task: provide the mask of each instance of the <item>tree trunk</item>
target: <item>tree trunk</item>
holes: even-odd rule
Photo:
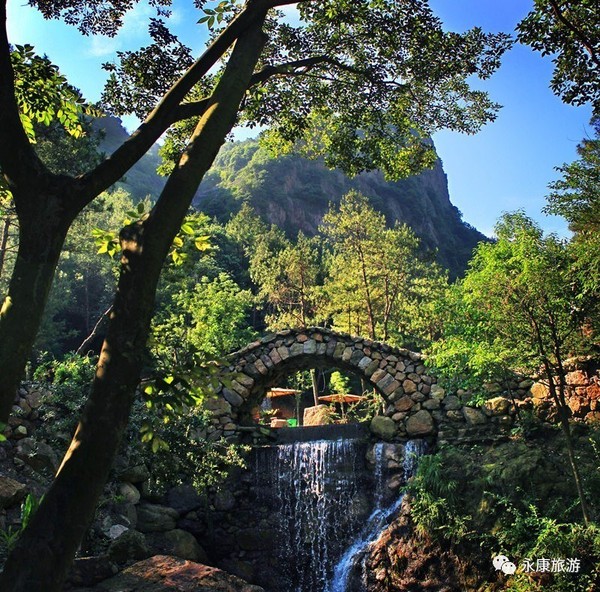
[[[582,481],[580,474],[577,460],[574,453],[572,437],[569,420],[569,411],[565,401],[564,393],[562,387],[564,383],[564,375],[559,377],[559,381],[561,385],[560,393],[557,391],[552,370],[550,364],[546,362],[544,365],[548,379],[550,393],[554,401],[559,418],[559,422],[564,436],[569,461],[580,503],[583,519],[586,526],[589,524],[590,520],[588,508]]]
[[[91,394],[70,447],[53,483],[32,520],[12,551],[0,576],[0,589],[4,592],[59,592],[80,542],[91,519],[127,423],[141,369],[141,362],[147,338],[157,284],[163,262],[178,231],[201,179],[212,163],[224,139],[234,124],[239,106],[263,47],[264,39],[260,27],[253,27],[240,37],[206,111],[193,134],[187,148],[169,179],[148,219],[123,230],[121,237],[122,254],[120,279],[108,330],[97,368]]]
[[[312,368],[310,371],[312,382],[312,386],[314,401],[315,406],[319,405],[319,393],[317,377],[317,372],[315,368]]]
[[[19,230],[19,244],[16,259],[7,294],[0,309],[0,422],[6,422],[13,404],[16,390],[23,375],[42,317],[71,217],[64,215],[60,219],[50,220],[46,219],[44,233],[39,233],[40,226],[34,221],[21,223]]]

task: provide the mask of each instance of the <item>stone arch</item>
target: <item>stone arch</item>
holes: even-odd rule
[[[515,413],[515,407],[505,396],[498,396],[488,401],[483,408],[472,407],[461,391],[447,393],[427,371],[421,354],[384,343],[316,327],[299,330],[286,330],[269,334],[227,357],[218,372],[217,396],[207,398],[204,405],[212,414],[211,423],[203,434],[212,442],[223,437],[230,441],[249,440],[258,443],[264,440],[263,428],[256,428],[251,419],[251,408],[261,403],[268,389],[273,386],[284,376],[293,372],[314,367],[327,368],[339,368],[363,378],[381,394],[386,402],[385,414],[374,418],[370,426],[375,438],[394,441],[423,437],[434,439],[438,442],[463,441],[475,442],[503,436],[511,427]]]
[[[348,335],[317,327],[300,330],[286,330],[270,334],[229,355],[227,360],[228,365],[222,369],[221,382],[218,390],[231,408],[232,424],[248,423],[251,408],[261,402],[269,388],[273,386],[283,377],[298,370],[313,368],[339,368],[359,376],[379,392],[387,403],[390,412],[404,413],[415,407],[420,410],[419,403],[430,397],[431,387],[436,380],[427,374],[421,354],[393,347],[385,343]]]

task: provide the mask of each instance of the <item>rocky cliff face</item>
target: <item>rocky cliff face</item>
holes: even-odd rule
[[[249,202],[263,219],[282,228],[292,237],[300,230],[309,235],[314,235],[331,202],[335,203],[352,188],[369,197],[374,207],[384,213],[390,226],[397,222],[408,224],[422,240],[423,248],[436,253],[438,261],[450,270],[453,276],[462,274],[476,244],[486,238],[462,220],[460,212],[450,201],[446,177],[440,159],[431,170],[398,182],[387,182],[379,171],[362,174],[352,179],[338,170],[328,170],[321,161],[311,161],[295,155],[273,158],[254,140],[225,144],[198,191],[194,203],[196,207],[224,222],[239,209],[244,201]],[[160,160],[156,146],[127,173],[119,184],[137,199],[142,199],[146,196],[156,200],[166,180],[155,173]],[[118,118],[106,117],[94,122],[94,127],[103,133],[100,149],[109,154],[128,137]]]
[[[254,140],[225,145],[196,197],[195,205],[210,214],[219,217],[228,210],[235,210],[244,201],[248,201],[264,219],[281,227],[290,235],[294,235],[300,230],[309,235],[315,234],[322,219],[330,204],[338,202],[343,195],[353,189],[369,197],[374,207],[384,213],[389,224],[393,225],[396,221],[408,224],[422,240],[425,249],[437,252],[438,260],[455,275],[463,272],[475,245],[486,238],[462,220],[459,210],[450,202],[446,177],[439,159],[433,169],[398,182],[387,182],[380,171],[365,173],[351,179],[338,170],[329,170],[320,161],[313,161],[294,155],[272,158]]]

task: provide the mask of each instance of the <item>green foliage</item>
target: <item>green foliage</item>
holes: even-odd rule
[[[50,393],[45,400],[44,424],[41,428],[40,436],[49,442],[56,444],[60,447],[64,446],[74,432],[82,409],[88,394],[95,371],[96,359],[71,353],[66,355],[61,360],[53,359],[42,362],[36,369],[34,373],[34,380],[38,381],[49,388]]]
[[[321,229],[331,250],[327,263],[328,275],[325,281],[324,289],[334,328],[349,333],[366,335],[373,339],[380,339],[400,345],[412,336],[415,318],[427,319],[427,310],[436,291],[423,290],[425,284],[445,283],[445,279],[436,266],[423,260],[419,252],[419,240],[406,225],[397,225],[393,228],[387,228],[383,214],[376,212],[365,196],[355,192],[351,192],[342,198],[338,208],[332,209],[325,215]]]
[[[517,26],[519,41],[546,55],[553,55],[554,73],[550,85],[553,91],[568,104],[581,105],[590,102],[596,110],[600,109],[600,33],[600,9],[596,0],[535,0],[534,7]]]
[[[335,371],[331,374],[329,383],[330,387],[330,391],[333,393],[345,393],[349,392],[350,379],[346,376],[342,374],[338,371]]]
[[[184,289],[175,295],[170,306],[170,313],[155,325],[153,336],[156,348],[166,356],[169,350],[171,356],[178,357],[177,352],[186,349],[198,352],[209,358],[220,357],[252,340],[256,334],[249,324],[249,314],[253,301],[252,294],[246,290],[241,290],[228,274],[221,272],[213,281],[205,277],[191,290]]]
[[[351,421],[362,422],[370,421],[375,415],[381,415],[385,407],[385,402],[382,396],[375,390],[370,390],[362,393],[363,399],[356,403],[350,404],[348,407],[347,416]]]
[[[295,244],[287,244],[267,258],[264,256],[263,249],[269,246],[267,241],[261,243],[251,261],[251,277],[259,286],[258,297],[266,302],[268,311],[265,320],[268,329],[273,330],[294,327],[305,327],[317,324],[321,313],[322,301],[319,283],[321,270],[320,257],[317,241],[306,237],[300,232]]]
[[[379,167],[388,177],[399,178],[432,163],[432,149],[425,139],[439,123],[464,131],[472,131],[493,115],[496,106],[483,95],[468,88],[463,77],[467,69],[485,78],[497,67],[499,57],[510,44],[506,35],[485,35],[477,28],[461,35],[445,33],[426,3],[380,2],[362,0],[354,3],[299,3],[302,26],[292,31],[285,27],[275,27],[267,49],[292,60],[306,59],[308,46],[311,54],[327,56],[326,62],[310,68],[310,74],[298,86],[290,86],[284,77],[274,77],[253,89],[242,120],[270,126],[269,144],[276,147],[296,145],[306,154],[323,156],[328,166],[339,166],[352,175]],[[426,108],[428,104],[444,105],[435,115]]]
[[[7,555],[11,552],[24,529],[27,527],[31,519],[39,507],[42,498],[38,499],[29,493],[21,505],[21,513],[19,526],[15,528],[11,526],[0,530],[0,560],[5,559]]]
[[[591,121],[595,136],[583,140],[577,147],[579,159],[571,163],[562,165],[556,169],[562,174],[562,178],[550,184],[551,193],[547,197],[545,212],[562,216],[568,221],[570,229],[574,232],[572,247],[575,259],[574,270],[585,291],[597,300],[600,283],[600,202],[600,119],[596,118]],[[590,315],[588,330],[598,331],[597,319]]]
[[[204,8],[203,11],[205,15],[198,20],[198,24],[206,23],[209,29],[214,29],[215,25],[219,25],[223,22],[227,15],[233,11],[237,4],[237,0],[222,0],[213,8]]]
[[[58,358],[67,351],[76,351],[85,338],[89,335],[98,321],[109,307],[116,274],[116,263],[109,257],[98,256],[98,237],[94,236],[96,228],[119,228],[128,211],[134,207],[130,196],[122,190],[118,189],[110,193],[103,193],[78,216],[67,236],[35,347],[36,352],[48,351]],[[100,344],[98,340],[89,347],[93,351],[98,351]]]
[[[84,136],[84,129],[81,120],[83,114],[98,113],[88,106],[78,90],[71,86],[55,65],[46,57],[41,57],[35,54],[33,45],[16,45],[11,52],[11,62],[15,75],[15,98],[20,111],[21,123],[31,142],[36,142],[35,124],[39,123],[48,126],[54,121],[58,121],[64,128],[66,132],[76,138]]]
[[[442,126],[471,133],[493,118],[498,107],[482,91],[473,91],[465,81],[473,74],[485,79],[498,67],[500,57],[512,42],[506,34],[485,34],[478,28],[459,34],[446,32],[425,2],[418,4],[361,0],[344,9],[326,4],[300,3],[299,8],[302,18],[298,26],[290,27],[281,12],[274,10],[269,14],[265,28],[267,39],[259,65],[265,75],[249,88],[240,115],[240,123],[270,128],[270,146],[288,146],[296,144],[310,156],[324,155],[329,166],[339,166],[353,175],[364,170],[382,169],[393,178],[403,177],[433,163],[434,154],[427,137]],[[191,53],[161,19],[150,19],[151,43],[137,51],[118,52],[119,63],[104,65],[111,74],[102,98],[116,114],[134,113],[142,118],[149,113],[172,83],[191,63]],[[220,24],[229,23],[242,4],[231,0],[225,0],[200,7],[203,12],[200,21],[216,32]],[[222,73],[221,69],[196,85],[185,101],[193,102],[209,96]],[[189,137],[189,126],[184,125],[180,136]],[[183,143],[175,139],[172,146]]]
[[[403,490],[414,498],[411,504],[411,516],[414,521],[418,533],[422,535],[426,533],[456,542],[468,535],[469,516],[463,516],[459,511],[458,499],[456,495],[458,483],[445,474],[444,460],[441,454],[423,456],[419,461],[417,472]]]
[[[585,336],[579,331],[594,305],[573,272],[573,255],[570,246],[553,235],[544,237],[541,229],[521,213],[504,215],[497,227],[498,241],[493,244],[481,244],[476,251],[467,275],[449,294],[448,306],[450,314],[443,339],[432,346],[432,360],[442,373],[449,375],[470,375],[480,379],[501,378],[511,370],[518,370],[527,375],[535,373],[546,361],[557,377],[562,358],[569,352],[582,352],[586,344]]]
[[[436,538],[442,543],[455,545],[455,551],[464,561],[471,561],[469,554],[478,560],[483,552],[491,557],[496,553],[504,553],[519,566],[527,559],[552,558],[578,558],[581,562],[581,573],[574,574],[546,574],[542,589],[536,575],[518,572],[503,583],[503,589],[519,592],[594,590],[600,579],[600,531],[595,523],[585,526],[574,521],[578,507],[575,488],[563,479],[567,458],[557,447],[556,435],[545,434],[544,438],[529,442],[515,441],[492,447],[464,446],[442,448],[437,454],[421,457],[416,474],[405,488],[410,495],[411,516],[419,533]],[[589,447],[585,447],[582,456],[582,472],[587,479],[593,475],[595,468]]]
[[[551,192],[548,197],[548,204],[544,210],[548,213],[563,216],[569,223],[570,229],[577,233],[596,233],[600,228],[600,118],[594,118],[591,123],[594,131],[594,137],[585,139],[577,146],[578,159],[572,163],[563,165],[556,170],[562,174],[562,178],[550,184]]]

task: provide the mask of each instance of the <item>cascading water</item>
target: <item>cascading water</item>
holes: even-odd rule
[[[334,564],[359,528],[365,514],[366,499],[361,478],[365,471],[364,461],[366,445],[357,440],[300,442],[277,446],[275,454],[267,449],[258,458],[259,470],[271,476],[272,487],[278,503],[277,511],[279,522],[279,554],[278,561],[281,572],[286,581],[281,583],[281,590],[288,592],[323,592],[332,573]]]
[[[260,501],[277,523],[277,553],[272,558],[279,576],[277,587],[270,592],[347,592],[348,584],[370,543],[374,541],[401,504],[402,498],[390,501],[385,469],[389,460],[386,455],[386,444],[376,444],[373,451],[374,471],[368,471],[366,464],[366,445],[362,440],[338,439],[340,440],[303,442],[267,447],[257,451],[255,470],[256,489],[261,492]],[[414,470],[417,456],[421,453],[422,444],[419,440],[406,443],[402,465],[406,479]]]
[[[364,565],[356,565],[364,562],[365,552],[368,548],[378,537],[384,527],[388,524],[390,519],[400,507],[404,496],[400,495],[391,503],[383,507],[385,481],[383,477],[384,465],[384,443],[377,443],[374,448],[376,494],[375,492],[375,507],[360,535],[350,546],[335,566],[333,576],[325,592],[347,592],[350,578],[358,566],[364,573]],[[420,441],[408,441],[405,448],[403,468],[405,481],[413,474],[417,467],[418,457],[424,453],[424,442]]]

